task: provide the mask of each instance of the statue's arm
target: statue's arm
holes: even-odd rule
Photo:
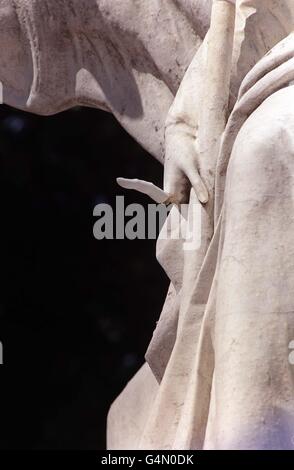
[[[194,58],[183,79],[179,90],[167,118],[165,134],[165,189],[167,193],[180,195],[180,201],[187,202],[190,186],[194,188],[200,202],[208,202],[208,192],[199,174],[205,175],[207,187],[211,187],[211,181],[214,177],[214,162],[216,151],[216,144],[224,128],[228,100],[235,17],[235,0],[218,1],[214,0],[210,30]],[[201,160],[197,145],[197,133],[200,121],[200,113],[202,114],[201,119]],[[203,109],[204,99],[207,99],[207,110]],[[203,130],[206,134],[203,139]]]
[[[139,180],[124,180],[119,179],[118,183],[124,187],[137,190],[147,194],[157,202],[164,201],[171,201],[179,203],[187,203],[189,200],[190,189],[193,187],[200,202],[205,203],[208,201],[208,192],[199,174],[199,163],[197,146],[198,136],[198,127],[202,98],[202,85],[204,73],[203,58],[205,55],[206,41],[195,55],[183,78],[177,93],[166,116],[164,130],[164,151],[165,155],[164,166],[164,194],[158,197],[158,187],[155,192],[150,184]]]
[[[167,193],[177,195],[181,202],[187,202],[191,185],[194,189],[200,202],[207,203],[208,195],[205,185],[202,181],[199,174],[199,165],[197,147],[197,139],[199,116],[202,98],[203,64],[202,60],[205,44],[204,43],[195,56],[182,80],[180,87],[171,107],[168,114],[165,125],[165,156],[164,179],[164,189]]]

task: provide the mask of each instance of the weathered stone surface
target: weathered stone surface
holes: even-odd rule
[[[211,2],[202,0],[0,0],[0,75],[5,103],[27,111],[47,115],[78,105],[99,107],[113,113],[125,128],[160,161],[165,161],[164,191],[189,203],[189,214],[193,213],[196,204],[202,204],[201,247],[190,251],[182,250],[185,239],[158,243],[158,258],[171,280],[170,291],[160,320],[146,355],[148,361],[132,380],[111,407],[108,422],[108,446],[112,449],[293,449],[294,423],[294,370],[289,357],[289,344],[294,338],[293,174],[294,116],[291,104],[294,98],[294,4],[292,0],[237,0],[235,28],[231,54],[232,1],[218,0],[218,12],[209,30]],[[219,61],[216,37],[223,45]]]

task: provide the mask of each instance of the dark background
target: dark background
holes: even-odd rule
[[[167,287],[167,278],[155,259],[155,240],[96,240],[93,235],[93,207],[100,202],[110,202],[115,208],[115,195],[126,195],[126,203],[141,202],[147,205],[148,199],[133,192],[125,192],[114,182],[117,176],[140,177],[161,185],[162,167],[127,135],[111,115],[95,110],[78,108],[52,117],[39,117],[0,106],[0,213],[1,217],[0,248],[0,335],[4,351],[4,364],[1,368],[0,433],[0,447],[9,449],[105,449],[106,414],[111,403],[143,362],[145,352],[161,310]]]

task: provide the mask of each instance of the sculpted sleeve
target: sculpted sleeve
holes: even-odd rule
[[[164,123],[171,104],[187,68],[201,43],[208,28],[211,2],[202,0],[74,0],[70,1],[58,0],[5,0],[13,4],[20,27],[20,39],[26,46],[28,53],[28,74],[32,83],[25,99],[14,100],[14,90],[10,89],[5,94],[7,103],[39,114],[52,114],[76,105],[81,105],[101,108],[112,112],[127,131],[152,154],[163,162],[164,146]]]

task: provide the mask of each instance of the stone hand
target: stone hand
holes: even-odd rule
[[[208,193],[206,188],[199,175],[197,167],[197,154],[195,146],[195,140],[191,135],[183,133],[178,133],[178,127],[176,132],[166,132],[166,154],[164,170],[164,190],[147,181],[136,179],[117,178],[117,183],[122,187],[126,189],[132,189],[147,195],[157,203],[163,203],[167,204],[172,203],[179,204],[188,202],[190,190],[192,186],[201,204],[208,202]]]

